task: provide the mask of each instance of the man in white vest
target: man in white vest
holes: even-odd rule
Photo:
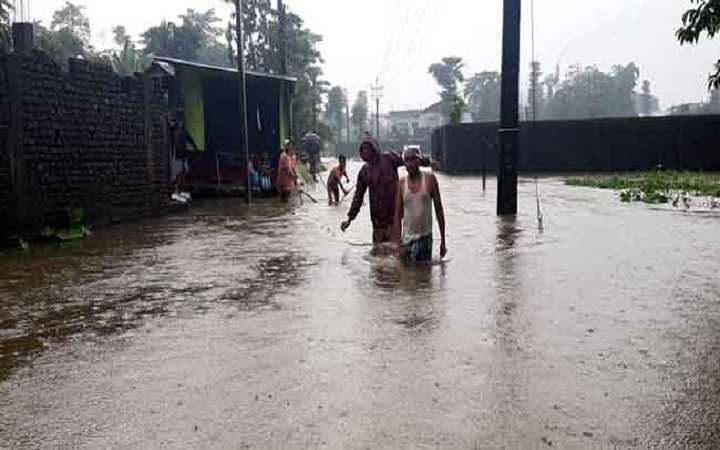
[[[397,186],[396,193],[394,228],[395,240],[399,247],[401,255],[411,262],[428,262],[432,261],[433,227],[432,210],[434,205],[441,236],[440,256],[443,257],[447,254],[445,227],[445,220],[440,191],[435,174],[421,171],[420,167],[424,159],[418,147],[409,147],[403,154],[404,163],[408,174],[400,180]]]

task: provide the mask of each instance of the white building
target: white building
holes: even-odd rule
[[[435,128],[443,125],[443,119],[441,111],[441,104],[438,102],[423,110],[415,110],[391,111],[388,117],[390,130],[397,134],[410,137],[415,137],[428,134]]]

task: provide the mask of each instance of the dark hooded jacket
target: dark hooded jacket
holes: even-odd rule
[[[405,165],[401,156],[394,152],[383,154],[375,142],[371,142],[377,156],[372,162],[366,162],[359,173],[357,179],[356,190],[348,216],[350,220],[354,220],[358,214],[362,205],[365,193],[369,188],[369,197],[371,219],[374,229],[380,229],[392,226],[394,221],[396,193],[397,185],[399,181],[398,168]],[[429,165],[429,160],[425,159],[423,165]]]

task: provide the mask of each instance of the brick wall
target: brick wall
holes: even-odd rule
[[[0,52],[0,235],[4,232],[4,226],[9,220],[12,200],[11,197],[12,187],[10,171],[10,158],[8,141],[10,122],[10,113],[9,90],[6,68],[6,58],[4,54]]]
[[[12,113],[0,115],[10,119],[5,132],[0,129],[0,140],[6,150],[16,156],[14,161],[16,207],[10,219],[24,228],[36,227],[59,220],[70,206],[84,209],[91,222],[105,222],[161,213],[166,209],[169,193],[169,165],[163,94],[154,81],[143,77],[123,78],[116,76],[110,67],[71,59],[69,73],[63,72],[55,62],[39,51],[29,54],[11,54],[0,60],[5,79],[0,78],[0,109],[7,104]]]

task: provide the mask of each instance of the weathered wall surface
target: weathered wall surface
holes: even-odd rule
[[[154,81],[143,77],[123,78],[116,76],[109,67],[71,59],[69,73],[63,73],[57,64],[40,52],[28,54],[10,54],[0,59],[0,134],[4,157],[0,162],[0,196],[2,191],[3,162],[12,176],[11,197],[5,228],[36,228],[62,219],[67,207],[82,208],[91,222],[107,222],[163,212],[167,206],[169,190],[169,154],[163,93]]]
[[[520,170],[534,172],[601,172],[647,170],[661,164],[668,169],[720,171],[720,115],[714,116],[686,116],[566,121],[547,121],[521,124],[519,162]],[[450,172],[480,173],[483,166],[483,152],[488,171],[495,171],[497,164],[496,144],[498,123],[476,123],[445,126],[434,131],[432,140],[433,156],[443,162],[444,169]]]

